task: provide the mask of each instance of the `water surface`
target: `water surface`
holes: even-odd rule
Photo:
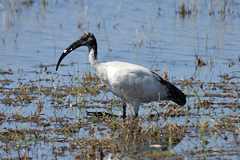
[[[0,80],[9,79],[14,81],[7,86],[9,92],[13,89],[20,86],[19,82],[30,84],[29,81],[36,81],[40,78],[45,79],[54,79],[56,87],[69,86],[73,83],[66,75],[72,74],[74,78],[81,76],[84,71],[94,71],[88,63],[88,51],[86,47],[79,48],[66,57],[62,63],[68,66],[61,66],[56,74],[55,69],[55,64],[65,48],[77,39],[84,32],[89,31],[94,33],[98,42],[98,57],[100,61],[112,61],[116,60],[139,64],[147,68],[157,70],[161,76],[166,70],[170,82],[177,84],[183,81],[201,82],[207,84],[211,82],[219,84],[224,81],[222,75],[232,75],[234,84],[230,86],[233,97],[224,97],[204,98],[205,93],[217,94],[224,94],[222,90],[218,88],[210,91],[202,90],[198,85],[194,88],[202,100],[209,99],[214,102],[224,102],[233,103],[238,109],[231,110],[225,106],[216,104],[214,111],[202,109],[198,114],[195,105],[197,101],[195,96],[189,97],[187,105],[193,108],[193,112],[200,115],[190,117],[193,124],[201,124],[203,118],[210,119],[224,117],[230,115],[239,116],[239,84],[240,20],[239,1],[228,1],[224,14],[223,9],[224,0],[218,1],[185,2],[185,6],[189,6],[190,14],[179,14],[181,1],[137,1],[100,1],[33,1],[33,3],[24,3],[20,1],[0,1],[1,6],[0,35],[1,39],[0,46],[0,71],[8,71],[14,74],[0,74]],[[45,99],[41,111],[44,118],[59,116],[63,119],[67,117],[74,121],[83,118],[87,111],[96,111],[96,107],[82,110],[76,107],[69,108],[67,104],[63,104],[63,108],[59,110],[49,103],[52,99],[43,93]],[[5,91],[0,93],[0,108],[2,113],[9,113],[9,115],[26,110],[23,115],[27,116],[34,115],[38,106],[37,100],[25,105],[9,106],[3,103],[6,96]],[[186,153],[184,149],[188,145],[190,152],[195,147],[191,141],[199,141],[199,137],[195,139],[187,135],[182,142],[173,149],[180,154]],[[226,145],[225,153],[231,152],[231,148],[237,148],[233,153],[239,152],[239,143],[226,141],[218,144],[216,140],[208,139],[217,146]],[[13,129],[25,127],[23,122],[5,122],[1,119],[1,130]],[[9,153],[1,150],[0,155],[5,158],[12,157],[17,157],[18,153],[14,150]],[[76,137],[90,138],[90,134],[83,129],[77,133]],[[187,95],[195,95],[193,88],[179,86]],[[52,81],[39,81],[37,86],[48,87],[53,87]],[[153,112],[151,109],[141,108],[139,114],[144,117]],[[173,118],[174,123],[185,124],[185,118]],[[196,54],[207,65],[199,66],[196,59]],[[42,153],[48,152],[44,144],[38,143]],[[225,154],[226,158],[239,158],[239,154],[229,155]],[[98,108],[97,111],[106,111],[105,104],[96,104],[104,108]],[[72,159],[72,153],[66,152],[63,157]],[[70,95],[69,100],[74,104],[76,97]],[[47,157],[59,157],[51,153],[46,153]],[[114,96],[108,92],[107,96],[110,100]],[[160,123],[150,122],[156,126],[161,125],[165,122]],[[117,113],[121,115],[121,110],[116,106]],[[102,93],[98,98],[105,97],[106,93]],[[146,122],[143,127],[148,127],[150,123]],[[36,124],[28,123],[34,127],[39,128]],[[65,143],[59,144],[55,143],[54,146],[61,146]],[[87,102],[90,107],[95,102]],[[36,150],[31,147],[32,153]],[[45,157],[39,153],[39,157]],[[31,155],[34,159],[37,155]],[[46,73],[45,69],[52,74]],[[192,135],[198,134],[193,131]],[[237,138],[239,142],[239,134]],[[50,150],[54,148],[50,146]]]

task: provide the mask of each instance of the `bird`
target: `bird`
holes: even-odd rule
[[[99,62],[97,56],[98,54],[97,41],[93,33],[89,32],[85,32],[78,39],[65,49],[60,57],[56,66],[56,72],[60,64],[64,57],[74,50],[82,46],[87,46],[89,51],[89,60],[90,64],[94,69],[96,71],[97,75],[110,91],[121,99],[123,108],[122,112],[124,118],[126,118],[126,106],[130,105],[133,107],[135,115],[134,116],[138,117],[139,106],[143,103],[149,103],[153,101],[166,100],[170,100],[174,102],[179,105],[186,105],[186,97],[184,93],[174,85],[160,77],[157,73],[139,65],[125,62],[118,61],[104,62]]]

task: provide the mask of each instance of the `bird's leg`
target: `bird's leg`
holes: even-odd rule
[[[133,106],[135,114],[135,117],[138,117],[138,114],[140,103],[141,102],[137,99],[136,98],[133,102]]]
[[[127,118],[126,117],[126,103],[123,99],[122,101],[123,113],[123,119]]]
[[[135,112],[135,117],[138,117],[138,113]]]
[[[126,104],[127,103],[123,104],[123,119],[127,118],[126,117]]]

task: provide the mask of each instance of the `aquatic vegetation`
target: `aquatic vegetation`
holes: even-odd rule
[[[141,159],[239,159],[240,129],[239,103],[240,91],[239,56],[237,24],[239,17],[239,2],[232,0],[228,1],[224,0],[198,1],[194,0],[182,1],[164,1],[164,3],[156,1],[143,1],[140,5],[125,1],[120,1],[103,4],[92,1],[79,1],[75,0],[63,1],[9,0],[0,2],[1,25],[0,44],[1,51],[0,66],[0,158],[5,159],[97,159],[110,158]],[[159,73],[166,80],[172,82],[187,94],[187,105],[181,106],[165,101],[154,103],[146,104],[140,109],[138,118],[132,118],[131,105],[127,110],[128,117],[123,121],[121,117],[122,113],[121,101],[108,91],[88,65],[87,57],[80,59],[76,53],[74,59],[61,64],[65,71],[55,72],[57,54],[60,54],[68,39],[73,40],[86,31],[93,31],[98,36],[103,59],[128,61],[132,63],[136,62]]]
[[[230,140],[237,145],[239,144],[239,115],[236,113],[239,108],[238,99],[240,89],[236,74],[221,76],[222,82],[218,83],[214,82],[180,81],[177,83],[184,89],[190,86],[198,91],[188,94],[189,99],[199,96],[194,105],[189,105],[185,107],[181,107],[171,103],[160,102],[158,106],[152,105],[145,105],[144,109],[149,110],[155,108],[150,115],[141,115],[138,119],[129,117],[124,121],[117,115],[121,115],[121,110],[116,109],[120,106],[119,100],[106,98],[107,91],[96,76],[90,72],[84,72],[79,75],[59,75],[50,71],[51,65],[49,67],[41,65],[37,70],[31,72],[31,74],[36,74],[37,79],[20,79],[16,82],[8,79],[2,79],[0,82],[0,103],[7,108],[1,108],[0,121],[3,128],[0,134],[1,148],[1,153],[14,153],[13,156],[20,158],[35,158],[33,146],[37,145],[41,148],[43,141],[45,147],[51,143],[54,146],[48,147],[52,152],[52,156],[63,157],[69,153],[75,153],[75,158],[101,158],[108,155],[122,157],[130,157],[135,158],[143,156],[150,159],[163,157],[185,157],[180,153],[173,152],[173,148],[178,145],[186,137],[200,139],[192,144],[197,146],[190,153],[184,148],[185,156],[211,156],[213,152],[220,155],[229,151],[222,148],[218,145],[213,146],[213,141],[208,138],[219,139],[223,138],[226,142]],[[19,75],[26,73],[22,68],[18,74],[10,68],[5,71],[0,74]],[[70,84],[64,84],[60,79],[70,79]],[[49,156],[49,154],[43,154],[39,157]]]

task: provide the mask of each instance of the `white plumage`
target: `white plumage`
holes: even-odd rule
[[[135,116],[138,116],[139,107],[141,103],[148,103],[152,101],[165,100],[171,100],[175,102],[180,105],[184,105],[186,102],[186,98],[184,94],[177,88],[170,83],[165,81],[158,75],[154,72],[147,69],[141,66],[129,63],[116,61],[101,63],[97,60],[97,42],[94,35],[92,33],[86,32],[76,41],[69,46],[63,53],[58,62],[56,70],[64,57],[72,51],[77,48],[81,46],[88,46],[89,50],[89,59],[91,66],[95,69],[97,74],[101,80],[105,83],[109,90],[122,99],[123,105],[123,116],[126,117],[126,103],[131,104],[133,107],[135,112]]]

